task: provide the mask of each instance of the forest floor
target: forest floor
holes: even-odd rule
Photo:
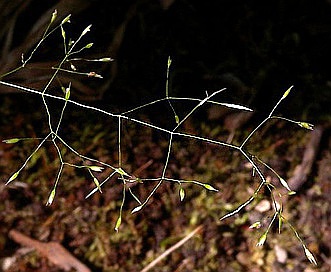
[[[284,203],[283,214],[294,226],[317,261],[317,266],[310,264],[306,257],[302,245],[285,222],[279,235],[276,222],[270,230],[263,248],[255,246],[263,233],[274,215],[267,190],[242,212],[223,221],[219,220],[224,214],[236,208],[250,197],[258,185],[258,177],[253,177],[249,165],[238,153],[209,144],[200,144],[184,140],[174,144],[168,172],[178,178],[190,178],[205,182],[220,190],[216,192],[209,191],[200,186],[184,184],[185,198],[180,201],[178,184],[165,182],[152,197],[144,209],[134,214],[130,212],[136,205],[135,199],[127,192],[121,223],[118,233],[114,229],[122,201],[123,183],[117,179],[112,179],[104,185],[102,194],[96,193],[89,199],[84,198],[95,186],[87,172],[67,167],[62,174],[53,205],[45,205],[59,167],[59,160],[52,145],[44,145],[14,181],[7,186],[5,184],[11,175],[16,172],[38,144],[37,140],[20,142],[13,144],[0,143],[0,270],[8,272],[26,271],[141,271],[169,248],[169,254],[147,271],[257,271],[319,271],[326,272],[331,270],[331,139],[330,126],[325,124],[318,127],[324,131],[313,161],[307,175],[307,181]],[[312,132],[294,126],[281,121],[269,123],[252,138],[248,148],[276,170],[284,179],[289,179],[294,175],[296,166],[302,163]],[[110,163],[118,160],[116,124],[89,113],[77,111],[64,121],[65,126],[61,132],[64,138],[81,153]],[[122,157],[124,170],[143,177],[159,176],[167,150],[167,138],[148,130],[129,125],[124,129]],[[0,107],[1,140],[19,137],[38,137],[45,134],[45,118],[40,111],[28,105],[29,99],[21,102],[12,98],[4,97]],[[186,128],[203,136],[226,140],[229,131],[225,130],[220,120],[195,121],[187,121]],[[151,181],[131,187],[135,194],[145,198],[155,184]],[[253,119],[235,133],[233,141],[243,138],[256,125]],[[254,230],[248,227],[256,221],[261,221],[261,228]],[[58,246],[65,250],[63,255],[55,256],[59,251]],[[76,159],[69,153],[67,158],[74,163]],[[170,248],[180,241],[184,243],[176,248]],[[195,231],[191,238],[183,241],[192,231]],[[20,234],[29,239],[26,244]],[[99,177],[104,178],[108,173],[102,173]],[[74,261],[78,265],[70,267]]]

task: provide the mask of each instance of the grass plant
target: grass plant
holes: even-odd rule
[[[260,128],[273,119],[277,119],[295,124],[305,129],[312,130],[314,126],[306,122],[293,120],[275,115],[277,108],[292,91],[293,85],[288,88],[269,113],[248,135],[241,143],[235,144],[184,132],[182,130],[184,123],[203,107],[207,104],[212,104],[237,110],[252,111],[252,109],[242,105],[219,102],[216,97],[226,89],[221,89],[211,93],[206,92],[205,97],[200,99],[187,97],[171,97],[169,89],[169,84],[172,60],[169,56],[166,68],[165,97],[150,102],[121,113],[115,113],[81,103],[71,99],[72,89],[71,82],[66,86],[58,86],[62,91],[62,96],[50,93],[50,86],[55,82],[60,82],[57,77],[61,73],[66,73],[102,79],[102,76],[93,71],[80,72],[74,63],[78,61],[95,62],[110,62],[113,58],[107,57],[96,59],[81,59],[80,54],[92,47],[93,43],[82,44],[83,37],[90,31],[91,25],[87,26],[75,40],[68,37],[66,29],[66,24],[70,23],[71,15],[68,16],[55,26],[57,12],[54,11],[49,24],[39,42],[27,57],[22,54],[22,65],[0,77],[0,84],[12,88],[34,95],[41,99],[43,104],[48,123],[48,134],[35,138],[14,138],[2,140],[9,145],[24,141],[36,140],[40,141],[18,170],[10,176],[6,184],[13,182],[26,167],[30,160],[47,142],[51,142],[56,151],[59,161],[59,167],[54,179],[53,186],[50,191],[45,205],[52,205],[56,198],[56,194],[61,180],[61,175],[66,167],[80,169],[87,172],[96,187],[86,195],[86,199],[96,193],[102,193],[106,184],[115,176],[123,185],[122,200],[114,229],[119,232],[122,222],[123,210],[128,194],[137,202],[136,207],[132,209],[132,213],[140,212],[145,207],[165,182],[177,184],[180,201],[184,201],[186,194],[186,184],[195,185],[212,192],[219,192],[218,188],[212,184],[197,180],[174,178],[169,173],[169,163],[172,157],[174,142],[186,139],[193,140],[199,143],[210,144],[228,149],[241,155],[242,159],[251,165],[253,177],[259,180],[259,185],[254,189],[254,193],[233,210],[221,216],[220,220],[224,220],[241,212],[262,194],[262,189],[267,189],[273,209],[271,220],[256,245],[263,246],[273,225],[278,222],[279,233],[284,224],[288,225],[302,246],[306,256],[311,263],[318,264],[296,229],[283,215],[283,204],[279,202],[281,193],[277,185],[267,179],[263,169],[270,170],[286,190],[288,195],[296,194],[291,189],[284,178],[279,175],[273,168],[256,155],[250,153],[246,148],[247,144]],[[117,122],[117,142],[118,162],[107,162],[82,154],[71,146],[61,134],[61,127],[64,117],[68,112],[68,104],[86,111],[93,111],[107,118],[111,118]],[[165,158],[160,176],[156,177],[142,178],[127,171],[123,158],[122,134],[124,121],[128,123],[133,123],[143,129],[148,128],[156,132],[166,134],[168,143]],[[51,67],[54,72],[42,90],[38,90],[5,81],[6,77],[24,68],[47,38],[56,33],[60,33],[63,43],[63,57],[56,67]],[[132,116],[140,111],[153,105],[167,103],[169,110],[167,117],[172,117],[173,123],[172,129],[165,128]],[[136,194],[132,185],[143,186],[146,182],[155,184],[144,198]],[[59,118],[56,120],[49,107],[49,100],[56,100],[62,102],[62,107]],[[177,112],[175,101],[194,104],[189,111],[181,116]],[[72,153],[79,158],[80,163],[76,164],[64,159],[62,148]],[[102,180],[98,180],[98,173],[106,169],[110,170],[110,174]],[[258,221],[251,225],[251,229],[258,228],[262,225]]]

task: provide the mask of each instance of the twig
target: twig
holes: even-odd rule
[[[305,182],[306,182],[309,175],[317,154],[319,147],[323,131],[322,127],[316,127],[310,134],[310,139],[306,146],[306,147],[301,164],[299,165],[295,168],[293,176],[288,180],[288,183],[291,189],[295,191],[302,187]]]
[[[178,248],[180,247],[190,239],[197,233],[201,231],[203,229],[203,225],[199,225],[199,226],[182,239],[174,245],[168,249],[154,260],[144,268],[141,272],[147,272],[163,259]]]
[[[47,242],[49,243],[40,242],[25,235],[15,230],[11,230],[9,233],[9,237],[18,243],[24,246],[31,247],[38,251],[41,255],[45,257],[51,262],[59,267],[65,271],[69,271],[73,268],[79,272],[91,272],[91,270],[77,259],[68,251],[61,245],[56,242]]]

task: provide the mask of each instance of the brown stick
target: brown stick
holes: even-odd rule
[[[91,272],[91,270],[77,259],[68,251],[61,245],[56,242],[47,242],[49,243],[40,242],[25,235],[15,230],[11,230],[9,233],[9,237],[18,243],[24,246],[31,247],[38,251],[41,255],[45,257],[51,262],[62,269],[66,271],[70,271],[73,267],[77,272]]]
[[[306,146],[306,147],[301,164],[296,167],[294,171],[293,175],[288,181],[289,186],[292,190],[296,191],[296,190],[300,189],[307,180],[310,173],[317,154],[319,147],[323,131],[322,127],[317,127],[311,132],[310,137],[310,139]]]

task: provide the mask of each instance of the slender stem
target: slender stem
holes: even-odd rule
[[[120,169],[122,166],[122,160],[121,143],[121,118],[122,117],[118,116],[118,164]]]
[[[168,150],[166,158],[166,161],[163,168],[162,175],[159,181],[154,187],[143,203],[139,206],[145,206],[148,202],[149,200],[155,193],[162,184],[164,179],[165,179],[165,176],[169,161],[171,152],[172,144],[173,135],[174,134],[170,133],[170,137],[168,146]]]
[[[187,114],[177,125],[173,130],[173,131],[177,130],[177,128],[183,124],[195,111],[205,103],[211,98],[224,90],[225,89],[220,89],[222,90],[219,90],[215,92],[210,95],[206,95],[208,96],[202,100]]]
[[[259,128],[265,124],[269,119],[274,118],[273,116],[272,116],[274,112],[281,102],[285,97],[284,94],[278,101],[269,114],[268,117],[267,117],[254,129],[253,130],[245,139],[240,146],[240,149],[244,148],[243,147],[256,132]]]
[[[167,100],[171,100],[188,101],[194,101],[201,102],[205,99],[194,98],[186,97],[164,97],[166,98],[161,98],[147,103],[124,112],[122,112],[122,115],[125,115],[141,109]],[[205,102],[208,103],[226,107],[244,110],[247,111],[251,111],[253,110],[249,108],[244,106],[239,105],[235,105],[227,103],[218,102],[218,101],[209,100]],[[224,88],[219,91],[225,91],[226,89]]]
[[[171,102],[168,98],[169,98],[169,74],[171,63],[172,61],[170,56],[169,55],[167,64],[166,81],[166,98],[170,106],[170,107],[172,110],[176,120],[177,123],[178,121],[178,116]]]
[[[26,65],[32,58],[35,53],[48,36],[49,36],[54,32],[61,26],[59,25],[55,27],[55,28],[50,31],[49,30],[51,23],[49,23],[42,37],[32,51],[27,59],[24,59],[23,53],[22,56],[22,65],[0,76],[0,79],[16,72],[24,68]]]
[[[55,134],[57,135],[62,121],[64,114],[66,106],[67,106],[68,100],[66,100],[62,108],[62,109],[59,120],[57,126],[56,131],[55,129]]]
[[[167,257],[169,254],[173,252],[184,244],[195,235],[200,232],[203,228],[203,225],[200,225],[192,231],[178,242],[165,251],[159,256],[150,263],[144,268],[140,271],[143,272],[147,272],[150,270],[158,263],[163,259]]]
[[[113,176],[118,172],[114,171],[109,175],[109,176],[100,183],[100,187],[103,187],[101,186],[105,183]],[[89,198],[89,197],[99,190],[97,187],[95,188],[89,193],[87,194],[89,195],[86,195],[85,199]]]
[[[172,146],[173,136],[173,135],[171,132],[168,146],[167,156],[166,157],[166,161],[164,165],[162,175],[162,180],[165,176],[166,172],[169,162]]]
[[[245,139],[242,143],[239,148],[242,149],[244,146],[249,140],[256,132],[259,128],[263,126],[269,119],[269,117],[268,117],[264,119],[256,128],[251,131],[251,132]]]
[[[20,172],[27,164],[32,157],[42,146],[45,142],[51,135],[51,133],[49,133],[39,144],[35,149],[27,158],[23,164],[16,173]],[[8,182],[5,184],[7,185],[10,183]]]

